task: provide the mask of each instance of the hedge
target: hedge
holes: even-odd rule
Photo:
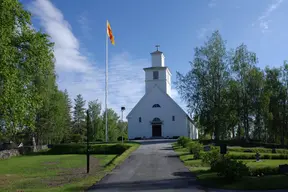
[[[277,167],[252,167],[252,168],[250,167],[249,169],[251,177],[252,176],[258,176],[273,175],[278,175],[279,173],[279,168]]]
[[[255,153],[274,153],[271,151],[273,151],[272,149],[264,148],[249,148],[233,147],[228,147],[228,151],[233,152],[241,152],[250,153],[248,152]],[[275,152],[281,154],[288,154],[288,150],[286,149],[275,149]]]
[[[177,139],[177,144],[181,146],[186,148],[187,146],[188,148],[188,144],[193,141],[188,137],[182,136]]]
[[[87,148],[85,144],[56,144],[58,145],[53,145],[49,151],[48,150],[47,154],[86,154]],[[131,147],[129,145],[121,144],[108,145],[102,144],[93,144],[95,145],[91,145],[89,150],[90,152],[90,154],[121,154],[129,148]]]
[[[258,141],[250,141],[248,142],[244,140],[217,140],[219,141],[213,140],[200,140],[198,141],[204,145],[208,145],[213,143],[217,146],[220,146],[222,144],[227,144],[228,146],[232,146],[249,147],[258,147],[273,148],[286,148],[287,150],[288,146],[286,145],[283,146],[283,145],[272,143],[265,143]]]
[[[228,156],[232,159],[255,159],[256,161],[256,154],[254,153],[228,153],[227,156]],[[261,154],[260,152],[260,159],[288,159],[288,154],[271,154],[267,153]]]

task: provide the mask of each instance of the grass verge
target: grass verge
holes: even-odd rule
[[[138,148],[139,144],[135,143],[129,143],[130,148],[120,155],[112,154],[90,155],[90,173],[86,175],[86,156],[81,154],[49,155],[22,156],[0,161],[0,191],[26,191],[24,192],[32,191],[58,192],[77,191],[83,191],[99,181],[108,173],[125,160],[134,150]]]
[[[241,179],[232,183],[230,181],[229,183],[224,179],[217,176],[217,173],[210,171],[210,167],[203,164],[201,160],[194,160],[193,155],[189,154],[189,151],[185,148],[179,147],[176,143],[172,145],[174,150],[177,153],[181,161],[188,167],[191,172],[195,174],[198,181],[203,187],[212,188],[242,190],[263,190],[284,189],[288,189],[288,176],[282,175],[270,175],[259,177],[252,177],[248,176]],[[264,160],[260,162],[255,162],[255,160],[244,160],[248,166],[253,168],[272,167],[276,167],[280,164],[284,164],[287,163],[287,160]]]

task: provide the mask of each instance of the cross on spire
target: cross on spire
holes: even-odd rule
[[[156,47],[157,51],[159,50],[157,49],[161,46],[159,45],[154,46]]]

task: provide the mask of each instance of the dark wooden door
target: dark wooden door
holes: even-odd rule
[[[161,125],[152,125],[152,137],[161,137],[162,135]]]

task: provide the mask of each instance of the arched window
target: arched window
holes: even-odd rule
[[[158,122],[161,121],[159,117],[158,119],[157,117],[153,119],[154,122]]]
[[[162,107],[158,104],[155,104],[151,107],[154,108],[159,108]]]
[[[154,117],[152,121],[149,122],[153,125],[154,124],[158,125],[163,123],[162,122],[160,118],[156,117],[155,118]]]
[[[140,116],[139,118],[139,122],[141,123],[142,122],[142,118]]]

